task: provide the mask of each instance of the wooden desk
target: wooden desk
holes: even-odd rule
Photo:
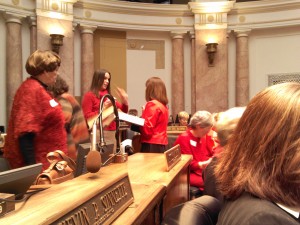
[[[137,153],[128,157],[128,172],[131,183],[156,183],[164,185],[166,188],[166,194],[164,198],[163,205],[163,209],[162,216],[164,216],[167,211],[174,206],[178,204],[183,203],[189,200],[189,164],[192,159],[191,155],[182,155],[182,159],[168,172],[166,170],[165,158],[163,154],[157,153]]]
[[[9,213],[0,219],[0,225],[27,225],[31,224],[38,225],[53,224],[72,224],[79,219],[83,219],[84,223],[78,223],[78,225],[86,225],[94,223],[95,220],[102,220],[107,215],[111,221],[116,218],[110,219],[113,217],[112,213],[104,214],[100,209],[101,205],[96,203],[101,198],[100,194],[115,183],[116,180],[123,182],[123,178],[128,179],[127,171],[112,173],[108,176],[102,174],[100,169],[99,173],[93,174],[89,173],[57,185],[55,185],[48,189],[34,195],[25,202],[17,203],[16,206],[16,210]],[[133,203],[133,197],[132,200],[126,205],[119,209],[115,209],[115,213],[118,215],[128,208],[129,205]],[[131,187],[126,189],[126,191],[131,191]],[[103,170],[109,170],[109,168],[104,167]],[[59,220],[64,220],[64,222],[60,223]]]
[[[137,153],[128,157],[128,162],[117,164],[112,164],[101,168],[99,172],[95,174],[88,173],[72,180],[54,186],[33,196],[26,203],[17,203],[16,210],[0,218],[0,225],[55,224],[63,217],[67,217],[70,212],[83,204],[87,203],[110,185],[113,184],[115,179],[129,178],[134,199],[132,203],[125,208],[121,209],[122,211],[116,219],[110,222],[116,225],[131,224],[145,224],[149,225],[156,224],[160,224],[162,218],[170,208],[180,203],[187,201],[189,197],[189,184],[188,180],[189,174],[189,164],[192,159],[190,155],[182,155],[182,159],[168,172],[166,172],[165,158],[163,154],[155,153]],[[95,215],[90,217],[94,219]]]
[[[123,165],[114,164],[110,165],[111,171],[127,170],[130,180],[131,184],[137,183],[138,184],[144,184],[148,185],[157,184],[163,184],[166,188],[166,194],[164,198],[163,205],[163,209],[162,216],[164,216],[167,211],[174,206],[181,203],[186,202],[189,198],[189,164],[192,159],[192,155],[182,155],[182,159],[168,172],[166,171],[166,167],[164,154],[158,153],[137,153],[128,157],[128,162],[121,164]]]
[[[165,194],[166,189],[163,185],[155,184],[148,185],[132,183],[132,187],[134,194],[134,202],[111,224],[116,225],[136,225],[143,224],[148,225],[155,224],[159,225],[161,223],[160,218],[160,205]]]

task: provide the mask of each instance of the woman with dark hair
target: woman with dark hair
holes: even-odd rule
[[[77,150],[78,144],[88,142],[89,140],[89,134],[80,104],[77,101],[74,96],[68,93],[69,89],[69,86],[64,79],[59,76],[58,75],[55,84],[50,86],[49,90],[60,104],[65,117],[65,126],[67,133],[68,152],[68,156],[72,158],[75,162],[77,158]]]
[[[5,145],[4,150],[4,157],[7,158],[12,168],[16,168],[37,163],[43,163],[43,169],[48,168],[49,164],[46,158],[47,153],[59,149],[67,154],[67,141],[65,129],[65,123],[63,113],[61,107],[53,98],[47,90],[47,87],[54,84],[56,80],[61,61],[60,57],[55,53],[51,51],[45,51],[37,50],[28,58],[25,66],[26,70],[31,76],[24,81],[18,89],[15,95],[10,116]]]
[[[249,224],[254,225],[267,224],[294,225],[299,224],[300,198],[300,95],[300,83],[284,83],[268,87],[259,93],[250,101],[237,126],[223,151],[220,153],[215,171],[219,189],[226,200],[218,219],[218,225],[232,225]]]
[[[143,108],[142,116],[141,117],[145,119],[144,126],[140,126],[132,125],[132,130],[142,133],[141,134],[140,140],[141,144],[141,152],[145,152],[160,153],[164,152],[168,143],[167,134],[167,128],[169,113],[167,105],[168,101],[166,89],[164,82],[158,77],[150,77],[146,82],[145,98],[147,103]]]
[[[99,114],[100,104],[102,97],[107,94],[111,94],[111,90],[110,86],[111,80],[111,76],[110,72],[104,69],[95,70],[90,88],[90,89],[84,96],[82,102],[82,108],[84,116],[87,121],[94,118]],[[121,103],[116,100],[116,107],[122,111],[126,113],[128,112],[128,96],[126,92],[122,89],[117,87],[116,90],[117,94],[121,101]],[[114,121],[104,128],[104,134],[105,138],[114,141],[115,139],[115,135],[116,125],[115,121]],[[109,99],[104,102],[103,108],[105,109],[112,105]],[[88,128],[91,129],[91,127]]]

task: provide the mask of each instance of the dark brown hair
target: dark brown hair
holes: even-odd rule
[[[95,70],[92,81],[90,88],[90,92],[91,90],[98,98],[99,96],[99,92],[104,82],[106,72],[107,73],[110,75],[109,82],[109,83],[107,87],[107,90],[110,95],[110,90],[111,76],[110,72],[104,69],[98,69],[100,70]]]
[[[45,71],[50,72],[54,71],[60,66],[61,62],[61,60],[58,54],[54,52],[47,50],[43,51],[41,50],[37,50],[31,54],[28,58],[25,66],[27,73],[31,75],[32,76],[36,76],[41,74]]]
[[[221,153],[216,168],[216,175],[220,191],[226,198],[235,199],[246,191],[260,198],[292,207],[300,207],[300,99],[300,83],[284,83],[269,87],[259,93],[251,100],[242,116],[227,145]]]
[[[146,101],[156,100],[160,102],[165,105],[169,104],[168,103],[168,99],[167,97],[166,88],[164,82],[158,77],[150,77],[146,82],[146,86],[145,97]]]
[[[48,90],[52,93],[54,97],[57,97],[64,93],[69,91],[69,87],[65,80],[59,76],[57,76],[55,84],[48,87]]]

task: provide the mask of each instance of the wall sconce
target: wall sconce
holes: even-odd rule
[[[52,51],[57,52],[55,53],[59,54],[59,50],[60,46],[64,45],[63,44],[63,41],[64,35],[60,34],[50,34],[51,39]]]
[[[209,62],[208,66],[213,67],[214,57],[217,50],[217,47],[218,43],[207,43],[206,45],[207,47],[206,52],[207,50],[208,58],[208,62]]]

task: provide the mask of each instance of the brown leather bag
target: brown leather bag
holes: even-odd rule
[[[50,166],[39,175],[36,180],[36,185],[51,184],[58,184],[68,180],[70,180],[74,178],[74,174],[76,167],[76,165],[74,161],[70,158],[63,152],[61,150],[57,150],[53,152],[49,152],[47,155],[47,159],[50,163]]]

